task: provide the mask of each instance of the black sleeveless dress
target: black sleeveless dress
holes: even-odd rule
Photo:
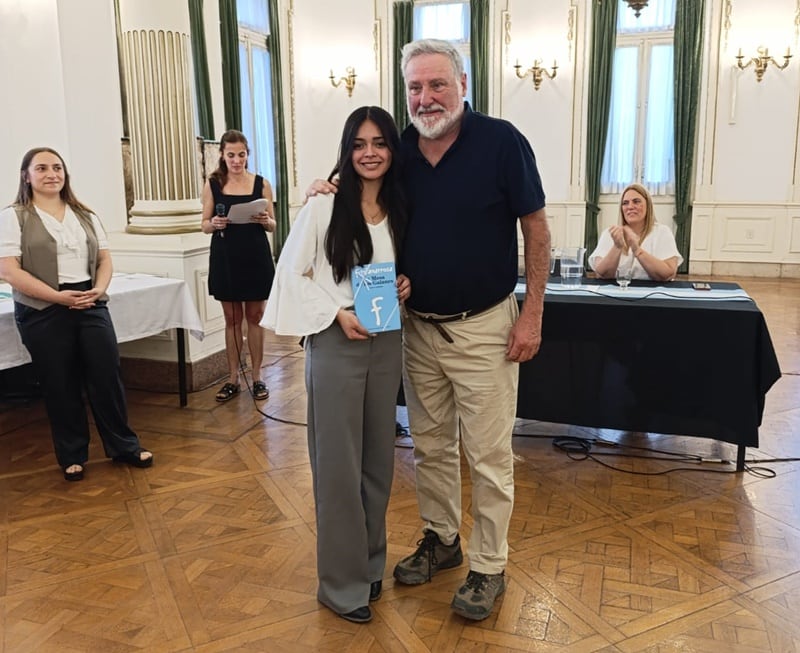
[[[213,231],[211,243],[208,286],[210,295],[220,301],[260,301],[268,298],[275,270],[267,234],[262,225],[253,223],[251,224],[230,224],[223,230]],[[244,203],[263,197],[263,177],[256,175],[252,194],[246,195],[225,195],[216,180],[209,180],[215,206],[224,205],[226,216],[232,205]]]

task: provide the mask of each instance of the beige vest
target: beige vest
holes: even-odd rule
[[[21,231],[21,255],[20,262],[21,268],[57,291],[59,284],[56,241],[47,230],[33,205],[14,205]],[[72,209],[87,236],[88,254],[88,272],[94,286],[99,246],[90,215],[85,211],[73,207]],[[13,293],[14,300],[38,310],[46,308],[52,303],[24,294],[14,288]],[[107,300],[105,295],[100,299]]]

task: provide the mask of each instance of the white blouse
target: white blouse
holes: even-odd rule
[[[326,256],[324,243],[333,210],[334,194],[313,196],[300,211],[291,229],[281,252],[265,313],[260,324],[280,335],[304,336],[321,332],[332,324],[340,308],[353,307],[353,289],[349,278],[337,283],[334,279],[332,268]],[[373,246],[372,263],[394,262],[395,258],[388,218],[375,225],[369,225]]]
[[[59,276],[59,283],[76,283],[89,279],[87,270],[88,264],[88,248],[85,231],[71,208],[67,205],[63,221],[59,221],[53,216],[37,207],[34,207],[49,234],[55,239],[57,247],[57,264]],[[21,232],[16,212],[12,205],[0,210],[0,257],[21,257]],[[109,249],[105,232],[97,216],[90,214],[98,241],[99,249]]]
[[[645,251],[662,260],[674,257],[678,258],[678,267],[682,264],[683,258],[677,248],[674,236],[668,226],[656,223],[650,233],[640,244],[641,248]],[[615,246],[608,229],[605,229],[600,236],[597,247],[591,254],[589,258],[590,267],[596,271],[596,266]],[[649,275],[629,248],[627,254],[622,251],[618,267],[624,268],[633,265],[633,279],[642,280],[650,280]]]

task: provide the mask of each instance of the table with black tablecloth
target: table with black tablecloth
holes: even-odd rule
[[[545,300],[541,349],[534,359],[520,366],[517,416],[542,421],[612,429],[713,438],[737,445],[737,469],[743,469],[745,446],[757,446],[766,393],[781,375],[765,319],[753,300],[713,298],[711,292],[693,289],[689,282],[655,283],[634,281],[631,295],[615,287],[613,283],[584,279],[580,291],[562,290],[557,279],[552,279]],[[744,294],[737,284],[711,282],[712,289]]]

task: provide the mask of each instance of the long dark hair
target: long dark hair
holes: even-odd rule
[[[228,170],[224,155],[225,147],[227,144],[241,143],[245,146],[248,156],[250,152],[248,142],[244,134],[240,131],[232,129],[225,132],[220,139],[220,148],[218,165],[216,169],[209,175],[209,179],[217,181],[221,189],[226,185],[228,176]]]
[[[377,200],[380,207],[387,215],[396,258],[399,258],[404,237],[407,218],[407,209],[402,183],[400,141],[398,130],[390,114],[378,106],[363,106],[352,112],[345,123],[340,144],[338,161],[327,180],[331,181],[338,173],[339,179],[339,189],[335,197],[331,220],[325,239],[325,253],[333,269],[334,278],[338,284],[348,278],[354,265],[364,265],[371,261],[373,254],[373,245],[365,219],[361,209],[362,180],[353,167],[352,159],[357,132],[365,121],[372,121],[378,128],[392,156],[392,162],[383,179]]]
[[[54,149],[47,147],[38,147],[32,149],[24,154],[20,167],[20,176],[18,192],[15,200],[15,204],[23,206],[30,206],[33,202],[33,195],[30,183],[27,178],[27,173],[33,159],[39,153],[46,152],[55,155],[60,161],[63,169],[64,177],[64,184],[60,192],[60,197],[70,208],[82,210],[88,213],[92,213],[91,209],[77,199],[72,190],[70,184],[70,177],[65,163],[63,157]]]

